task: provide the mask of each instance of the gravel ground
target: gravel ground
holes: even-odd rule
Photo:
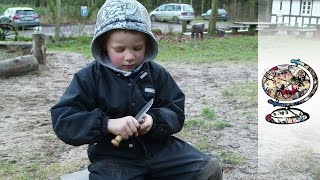
[[[86,167],[89,163],[86,156],[86,146],[75,147],[67,145],[57,139],[52,130],[49,110],[58,100],[68,85],[75,72],[86,65],[89,61],[80,54],[72,53],[47,53],[47,66],[39,71],[5,79],[0,79],[0,149],[1,153],[0,162],[12,163],[20,167],[23,171],[30,172],[36,162],[43,169],[48,170],[47,176],[56,178],[65,173],[76,171]],[[242,84],[255,83],[257,78],[257,65],[252,65],[248,69],[243,63],[225,62],[219,62],[212,64],[189,64],[172,62],[163,64],[176,80],[186,95],[186,113],[187,119],[200,118],[202,110],[207,107],[214,110],[217,119],[221,119],[229,125],[220,130],[198,126],[186,128],[176,136],[196,145],[205,140],[203,152],[223,154],[224,158],[225,179],[257,179],[258,170],[257,107],[257,101],[247,101],[246,99],[223,96],[223,92],[232,92],[234,87],[238,87]],[[4,59],[18,55],[0,49],[0,59]],[[50,173],[51,166],[60,167],[58,172]],[[257,92],[248,88],[248,92],[255,96]],[[15,178],[15,175],[8,175],[3,178]],[[237,163],[231,162],[232,158],[238,158]],[[240,92],[247,93],[245,89]],[[45,175],[44,179],[50,178]]]

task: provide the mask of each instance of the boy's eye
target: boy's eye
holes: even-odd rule
[[[135,47],[134,50],[137,51],[141,50],[142,48],[142,46],[138,46],[140,47]]]
[[[117,52],[123,52],[125,50],[122,48],[115,48],[114,50]]]

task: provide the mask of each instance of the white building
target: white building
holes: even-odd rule
[[[320,0],[273,0],[272,5],[272,9],[271,22],[283,23],[286,25],[291,26],[295,26],[304,27],[310,24],[320,24]]]

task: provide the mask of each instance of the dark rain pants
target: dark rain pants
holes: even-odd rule
[[[165,148],[160,151],[154,150],[156,152],[150,152],[148,156],[138,160],[130,160],[118,158],[113,158],[111,157],[107,159],[96,161],[89,166],[90,176],[89,175],[90,180],[127,180],[131,179],[138,180],[195,180],[222,180],[222,165],[219,159],[216,157],[209,156],[199,151],[187,143],[175,137],[171,137],[169,141],[165,144]]]

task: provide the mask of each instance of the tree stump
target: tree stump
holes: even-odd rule
[[[191,35],[192,40],[196,34],[196,36],[197,39],[201,38],[202,41],[203,37],[205,24],[194,24],[193,26],[192,24]]]
[[[5,60],[1,60],[0,63],[0,77],[7,77],[19,75],[32,71],[39,70],[39,64],[35,57],[32,55],[25,55],[27,56],[22,56],[15,58]]]
[[[45,40],[45,35],[42,33],[34,33],[33,35],[32,33],[32,38],[33,46],[32,53],[36,58],[39,64],[44,65],[46,65],[46,57]]]

